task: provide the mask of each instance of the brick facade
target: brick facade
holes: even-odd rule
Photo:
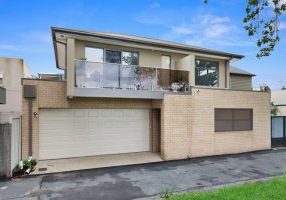
[[[33,113],[39,113],[39,108],[61,108],[65,109],[69,108],[76,109],[105,108],[126,109],[130,109],[134,108],[139,109],[153,109],[160,108],[161,102],[157,100],[131,99],[100,98],[78,98],[68,99],[66,93],[66,81],[54,81],[31,79],[23,79],[23,85],[37,85],[37,98],[33,102]],[[23,107],[22,124],[22,158],[28,158],[28,148],[29,144],[28,135],[28,103],[27,99],[23,98],[22,107]],[[33,157],[37,159],[39,158],[39,116],[33,116]]]
[[[130,109],[134,108],[141,109],[161,109],[161,127],[158,127],[158,113],[152,111],[150,116],[157,116],[152,121],[152,144],[150,148],[151,151],[159,151],[160,145],[162,158],[166,160],[187,158],[188,156],[194,157],[245,152],[270,148],[270,93],[261,92],[221,90],[196,88],[192,88],[192,95],[179,95],[171,94],[165,95],[163,100],[126,99],[104,98],[78,98],[68,99],[66,93],[66,81],[53,81],[29,79],[23,79],[23,85],[37,85],[37,97],[33,102],[33,113],[39,113],[39,108],[69,108],[80,109],[101,108]],[[253,131],[225,132],[222,133],[214,132],[214,108],[253,108]],[[22,159],[27,158],[28,154],[28,100],[23,98],[22,133]],[[39,116],[33,115],[33,158],[39,158]],[[161,135],[161,139],[157,136]]]
[[[241,91],[224,90],[193,88],[191,96],[170,95],[166,95],[163,102],[161,119],[163,124],[161,133],[162,141],[161,145],[163,158],[167,160],[176,159],[181,159],[189,157],[196,157],[226,154],[230,154],[267,149],[271,148],[270,123],[270,93],[263,92]],[[214,108],[253,108],[253,131],[248,131],[214,132]]]

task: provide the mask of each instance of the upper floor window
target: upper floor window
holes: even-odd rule
[[[171,57],[169,56],[163,55],[162,58],[162,68],[169,69],[171,68]]]
[[[195,62],[195,83],[196,85],[209,86],[218,86],[218,62],[205,60],[200,59],[196,59]]]
[[[100,62],[115,63],[127,65],[139,65],[139,56],[138,52],[119,51],[107,49],[99,48],[85,47],[85,57],[87,61],[96,62]]]
[[[0,72],[0,84],[3,84],[3,72]]]
[[[122,64],[129,65],[139,65],[139,57],[138,52],[122,52]]]
[[[121,52],[119,51],[107,50],[105,51],[106,55],[105,58],[107,63],[116,63],[120,64],[121,62]]]
[[[103,54],[104,55],[103,53],[103,49],[99,48],[95,48],[87,47],[85,49],[85,59],[86,57],[87,61],[96,62],[103,62],[103,56],[104,58]]]

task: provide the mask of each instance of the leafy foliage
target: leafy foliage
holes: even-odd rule
[[[195,83],[196,85],[209,86],[217,86],[218,82],[218,63],[216,62],[200,60],[196,60],[195,75],[196,73],[195,79]]]
[[[277,106],[273,104],[275,103],[271,102],[271,115],[275,116],[279,114],[279,110]]]
[[[123,53],[122,57],[122,61],[128,65],[138,65],[139,63],[138,54],[134,52],[123,52],[122,55]]]
[[[37,163],[38,162],[34,159],[27,159],[22,161],[22,167],[19,163],[14,169],[13,172],[13,176],[21,176],[27,173],[29,173],[33,171]]]
[[[257,43],[257,47],[260,49],[256,56],[259,58],[270,55],[273,51],[275,47],[280,41],[279,30],[279,20],[281,16],[285,13],[286,9],[286,1],[282,0],[248,0],[245,11],[246,11],[246,15],[243,20],[244,25],[245,24],[244,28],[250,37],[258,36]],[[204,0],[204,3],[208,3],[208,0]],[[271,11],[271,15],[268,14],[269,10]]]

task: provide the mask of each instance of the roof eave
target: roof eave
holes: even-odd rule
[[[230,74],[244,76],[252,76],[252,77],[257,75],[253,74],[249,74],[237,73],[230,72]]]
[[[133,39],[116,36],[113,36],[96,33],[86,31],[70,29],[54,27],[51,27],[53,35],[53,40],[55,43],[55,33],[56,31],[66,33],[70,33],[82,35],[87,36],[97,36],[109,39],[117,39],[117,40],[141,43],[149,44],[167,48],[174,48],[180,50],[185,50],[192,51],[194,52],[214,55],[221,56],[229,57],[231,61],[231,59],[240,59],[244,58],[244,55],[235,54],[223,52],[207,49],[201,49],[198,47],[187,47],[182,44],[182,45],[174,43],[173,45],[171,44],[162,44],[163,40],[160,44],[159,40],[157,43],[148,41],[144,41],[144,37],[140,40]],[[56,48],[55,45],[54,43],[54,48]],[[56,61],[57,63],[57,59],[56,57]]]

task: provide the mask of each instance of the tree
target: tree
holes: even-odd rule
[[[277,106],[273,104],[275,103],[271,102],[271,115],[276,116],[279,114],[279,110]]]
[[[244,28],[250,37],[258,36],[257,43],[259,50],[256,56],[259,58],[270,55],[273,51],[275,47],[280,41],[279,30],[279,21],[281,17],[286,11],[286,0],[247,0],[247,4],[245,10],[245,16],[242,22],[245,24]],[[269,10],[273,13],[269,16],[269,15],[265,13],[270,11]],[[208,3],[208,0],[204,0],[204,3]]]

